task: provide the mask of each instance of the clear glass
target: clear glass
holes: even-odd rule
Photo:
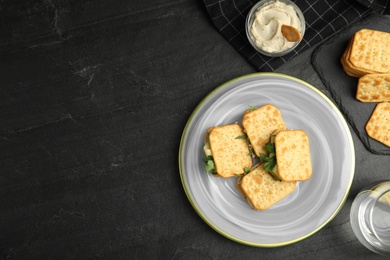
[[[354,200],[350,210],[351,225],[354,232],[359,241],[366,247],[372,251],[382,255],[386,255],[390,256],[390,179],[388,180],[384,180],[373,183],[361,190]]]
[[[292,6],[300,19],[301,25],[300,31],[302,36],[300,40],[294,44],[291,48],[278,52],[268,52],[264,50],[257,46],[251,32],[250,28],[253,22],[256,11],[262,7],[268,4],[275,2],[277,0],[261,0],[251,8],[246,18],[246,22],[245,27],[248,40],[254,49],[260,53],[267,56],[272,57],[278,57],[283,56],[289,53],[295,49],[299,44],[303,38],[305,33],[305,19],[303,14],[299,7],[293,2],[289,0],[278,0],[278,1]]]

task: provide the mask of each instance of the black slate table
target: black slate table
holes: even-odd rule
[[[0,259],[245,259],[312,258],[325,259],[372,259],[380,257],[362,246],[352,232],[349,217],[350,206],[358,191],[369,182],[389,176],[390,156],[374,154],[368,151],[351,127],[356,155],[356,167],[354,180],[347,200],[338,215],[321,230],[303,241],[279,248],[256,248],[236,243],[222,236],[205,224],[192,207],[182,187],[178,165],[178,152],[183,129],[192,111],[205,96],[223,82],[256,71],[212,26],[202,2],[194,0],[170,1],[164,0],[142,1],[27,1],[20,3],[9,1],[0,5],[0,148]],[[303,79],[331,97],[311,62],[316,45],[281,67],[276,71]]]

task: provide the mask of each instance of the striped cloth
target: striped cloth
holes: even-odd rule
[[[294,51],[282,57],[268,57],[260,54],[254,50],[247,39],[245,29],[245,20],[248,13],[252,6],[258,2],[254,0],[203,0],[212,22],[220,33],[229,41],[231,45],[241,53],[258,71],[273,71],[300,53],[335,33],[341,29],[369,14],[373,10],[383,14],[388,13],[390,4],[386,4],[389,0],[361,0],[357,1],[351,0],[292,0],[302,11],[305,17],[306,23],[306,29],[303,40]],[[374,5],[373,2],[379,2]]]

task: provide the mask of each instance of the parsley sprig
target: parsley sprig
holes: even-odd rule
[[[276,175],[273,171],[274,169],[277,164],[275,149],[275,144],[273,143],[269,142],[265,144],[265,147],[269,155],[268,154],[268,158],[264,153],[260,153],[260,158],[259,156],[260,163],[265,163],[264,166],[264,170],[272,175],[276,180],[281,181],[282,181],[279,176]]]
[[[256,110],[256,107],[255,107],[251,105],[249,105],[249,109],[253,111]]]
[[[249,173],[250,172],[250,168],[247,166],[245,166],[244,171],[244,173],[242,174],[235,174],[236,177],[242,177]]]
[[[215,175],[217,174],[216,171],[213,158],[210,154],[209,156],[204,157],[202,160],[205,164],[205,169],[206,171],[211,173],[211,174]]]

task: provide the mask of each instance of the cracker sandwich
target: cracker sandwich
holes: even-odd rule
[[[245,130],[251,145],[256,156],[259,157],[261,153],[266,153],[265,145],[270,139],[271,135],[275,130],[282,129],[286,129],[286,126],[282,117],[281,113],[278,108],[270,104],[267,104],[256,109],[250,110],[245,111],[242,120],[242,124]]]
[[[204,151],[206,156],[203,160],[206,165],[205,167],[207,171],[217,176],[227,178],[232,177],[238,174],[243,174],[252,167],[252,159],[250,149],[244,132],[241,126],[237,124],[231,124],[209,128],[205,136],[205,142]]]
[[[288,182],[276,180],[273,176],[266,172],[263,165],[259,165],[253,169],[247,174],[243,177],[237,178],[237,187],[253,209],[260,210],[265,210],[284,198],[295,190],[296,185],[295,181]]]
[[[280,130],[274,137],[275,154],[277,163],[273,171],[282,181],[304,181],[310,179],[312,172],[312,166],[310,152],[310,148],[309,139],[306,133],[302,130]]]

